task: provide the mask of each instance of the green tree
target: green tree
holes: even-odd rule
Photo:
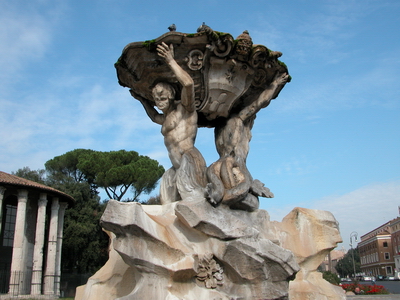
[[[341,277],[351,276],[354,272],[354,267],[355,265],[355,269],[356,273],[360,273],[361,271],[360,257],[359,254],[357,247],[356,249],[350,249],[343,258],[339,261],[338,262],[335,268],[336,268],[337,272],[341,275]],[[353,264],[353,254],[354,255],[354,266]]]
[[[143,201],[140,203],[147,205],[161,205],[161,201],[159,193],[158,195],[154,196],[152,196],[145,201]]]
[[[327,281],[333,284],[338,285],[339,285],[340,281],[339,276],[338,278],[337,274],[333,273],[330,271],[324,271],[323,274],[323,278]]]
[[[89,184],[85,182],[70,182],[65,185],[58,186],[59,189],[72,196],[76,201],[74,207],[66,210],[64,226],[64,232],[62,256],[62,267],[64,272],[83,273],[93,273],[105,264],[108,258],[108,245],[109,239],[107,235],[103,232],[99,222],[106,205],[106,203],[102,203],[97,195],[93,195]]]
[[[158,181],[164,172],[164,168],[155,160],[148,158],[150,157],[140,155],[134,151],[119,150],[119,151],[102,152],[98,151],[83,154],[79,159],[78,168],[89,177],[94,178],[94,183],[98,186],[104,188],[109,198],[121,201],[128,190],[132,189],[133,197],[125,200],[129,201],[138,201],[141,194],[149,194],[156,186]]]
[[[32,170],[28,167],[26,166],[23,168],[19,169],[15,172],[12,172],[13,175],[30,180],[38,183],[45,184],[46,176],[46,172],[44,169]]]
[[[80,158],[84,155],[89,155],[95,151],[88,149],[75,149],[64,154],[53,158],[49,160],[45,163],[45,168],[49,175],[48,181],[50,181],[56,184],[64,181],[81,182],[86,182],[90,185],[92,194],[97,194],[97,187],[94,182],[94,175],[90,173],[84,173],[78,166]]]
[[[90,184],[93,194],[97,193],[97,187],[104,188],[109,198],[121,201],[130,188],[134,196],[126,201],[138,201],[141,194],[149,194],[156,186],[158,181],[165,170],[157,161],[141,155],[134,151],[127,151],[123,150],[106,152],[82,149],[75,149],[48,161],[45,165],[48,172],[54,176],[59,176],[64,175],[73,179],[77,182],[85,181]],[[57,177],[55,181],[60,181]]]

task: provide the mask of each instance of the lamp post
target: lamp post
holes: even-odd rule
[[[354,255],[352,238],[354,238],[354,241],[357,242],[358,242],[357,236],[358,238],[358,233],[355,231],[353,231],[350,235],[350,246],[352,250],[353,269],[354,273],[354,278],[356,275],[355,264]]]

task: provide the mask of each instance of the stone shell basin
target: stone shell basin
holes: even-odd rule
[[[193,78],[195,89],[195,102],[199,117],[198,125],[202,127],[214,127],[215,122],[220,118],[225,118],[252,102],[267,88],[277,73],[289,73],[286,65],[278,60],[276,54],[263,45],[253,45],[247,56],[239,55],[236,49],[238,42],[229,34],[212,31],[189,34],[177,32],[168,32],[154,40],[142,42],[129,43],[123,50],[122,54],[115,65],[119,84],[132,90],[132,94],[153,101],[151,89],[159,82],[166,82],[172,85],[177,91],[177,100],[179,100],[180,86],[176,78],[169,68],[157,54],[156,48],[159,43],[173,44],[175,61]],[[273,98],[277,97],[282,87],[277,90]]]

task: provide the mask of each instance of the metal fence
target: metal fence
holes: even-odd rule
[[[9,270],[0,270],[0,294],[21,295],[26,295],[31,293],[32,275],[32,271],[24,272],[12,272]],[[66,273],[61,275],[61,280],[59,277],[55,278],[55,283],[60,280],[60,296],[65,297],[74,297],[76,288],[78,286],[86,284],[87,280],[93,274],[74,274]]]
[[[0,294],[4,294],[8,293],[9,288],[10,272],[9,270],[0,270]]]
[[[32,275],[31,271],[26,272],[18,271],[0,270],[0,293],[4,294],[8,293],[12,295],[20,295],[29,294],[31,285]]]
[[[75,295],[75,291],[78,286],[86,284],[89,278],[93,274],[80,274],[62,273],[61,276],[60,292],[62,297],[74,297]]]

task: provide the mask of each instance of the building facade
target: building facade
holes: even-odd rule
[[[361,270],[365,275],[372,276],[382,275],[385,276],[395,276],[395,262],[392,241],[392,225],[398,218],[384,224],[362,236],[361,237],[361,241],[358,245],[359,253],[360,254]]]
[[[68,195],[53,188],[0,171],[0,293],[5,293],[13,296],[22,295],[53,295],[58,296],[60,292],[61,262],[61,252],[63,232],[63,225],[65,209],[74,203],[74,199]]]
[[[329,271],[333,273],[338,274],[336,267],[337,263],[344,257],[347,252],[345,249],[340,249],[342,250],[333,250],[326,256],[324,260],[321,264],[319,269],[322,271]]]
[[[391,229],[392,235],[391,233],[392,238],[393,256],[395,264],[395,275],[396,279],[400,279],[400,218],[396,218],[398,219],[393,220],[391,224]]]

